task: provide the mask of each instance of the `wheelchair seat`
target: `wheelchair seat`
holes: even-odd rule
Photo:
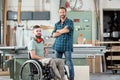
[[[52,70],[48,65],[44,66],[42,64],[40,61],[32,59],[31,58],[30,54],[28,52],[28,56],[29,60],[25,61],[21,67],[20,74],[19,80],[20,79],[21,80],[49,80],[54,79],[54,74]]]

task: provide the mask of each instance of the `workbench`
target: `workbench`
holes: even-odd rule
[[[4,61],[5,61],[5,57],[7,53],[8,54],[14,57],[12,58],[15,60],[11,61],[14,63],[12,63],[14,68],[12,68],[14,72],[13,73],[13,77],[11,77],[15,80],[18,80],[19,76],[19,71],[20,67],[24,61],[26,61],[28,58],[27,50],[26,47],[18,47],[12,46],[8,46],[6,47],[0,47],[0,51],[2,51],[2,56],[4,57],[3,60]],[[73,60],[75,58],[77,58],[77,62],[79,58],[85,58],[89,56],[93,56],[96,57],[97,55],[102,56],[103,56],[106,51],[106,47],[104,46],[98,46],[84,45],[80,44],[82,45],[74,45],[76,44],[72,45],[75,47],[73,49],[74,51],[72,55]],[[55,57],[54,50],[53,51],[52,46],[45,46],[47,47],[49,52],[48,57]],[[12,66],[11,64],[10,68]]]
[[[89,56],[94,56],[99,55],[100,56],[104,55],[104,54],[106,51],[106,46],[96,46],[88,45],[84,44],[86,45],[80,44],[74,44],[73,47],[73,53],[72,58],[85,58]],[[51,57],[55,57],[54,50],[53,51],[52,46],[46,46],[46,48],[47,48],[49,52],[48,56]]]
[[[4,70],[3,65],[4,62],[6,62],[5,58],[7,54],[10,56],[12,56],[14,60],[13,59],[13,64],[8,65],[14,68],[11,69],[13,69],[13,73],[9,73],[13,75],[12,76],[11,78],[14,78],[12,79],[16,80],[16,75],[15,77],[17,69],[16,68],[17,64],[16,66],[16,59],[21,58],[27,58],[28,56],[27,51],[27,47],[23,47],[9,46],[2,46],[1,48],[0,46],[0,51],[2,58],[3,56],[2,61],[3,61],[2,64],[2,70]]]
[[[75,44],[73,45],[73,49],[72,58],[74,59],[78,59],[76,61],[72,60],[75,62],[81,63],[82,62],[78,61],[79,59],[88,58],[89,56],[93,56],[94,57],[93,62],[94,64],[95,62],[95,57],[98,56],[103,56],[106,51],[106,46],[94,46],[86,44]],[[51,46],[47,46],[49,52],[48,57],[52,57],[55,58],[55,54],[53,53],[55,53]],[[100,61],[101,65],[100,68],[101,66],[101,69],[100,69],[102,73],[102,58]],[[93,70],[93,73],[95,73],[95,70]],[[95,64],[92,65],[95,67]],[[64,59],[64,56],[63,57]]]

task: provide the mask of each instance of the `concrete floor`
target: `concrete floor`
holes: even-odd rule
[[[0,80],[13,80],[8,77],[10,76],[0,76]]]
[[[103,73],[98,73],[96,74],[90,73],[90,80],[120,80],[120,71],[116,74],[113,75],[110,70],[109,72]],[[13,80],[8,77],[10,76],[0,76],[0,80]],[[79,80],[80,80],[80,79],[79,78]]]
[[[120,70],[116,72],[118,73],[116,74],[112,74],[112,71],[110,70],[106,71],[108,72],[100,73],[90,73],[90,75],[89,80],[120,80]],[[75,69],[75,73],[77,74],[78,74],[79,78],[76,78],[76,80],[80,80],[84,78],[79,79],[80,78],[80,74],[82,78],[83,77],[85,77],[84,76],[79,73],[82,73],[83,75],[83,72],[80,72],[83,70],[85,72],[83,69],[85,68],[86,70],[87,68],[84,67],[84,68],[81,67],[80,69],[82,70],[77,69],[77,66]],[[9,80],[13,80],[9,78],[11,77],[7,76],[0,76],[0,80]],[[87,75],[86,73],[84,74]],[[0,71],[1,73],[1,69]],[[2,74],[3,74],[3,73],[2,72]],[[88,80],[88,79],[87,78],[87,80]],[[77,72],[77,73],[76,73],[76,72]]]
[[[114,74],[111,73],[102,73],[98,74],[90,74],[90,80],[120,80],[120,73],[112,75]]]

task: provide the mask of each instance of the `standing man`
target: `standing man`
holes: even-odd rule
[[[58,58],[62,58],[62,57],[64,53],[66,64],[68,65],[69,73],[69,80],[74,80],[74,69],[71,54],[72,56],[73,48],[73,33],[74,29],[73,25],[74,25],[72,20],[68,19],[66,16],[66,8],[62,7],[59,8],[60,21],[59,21],[56,23],[53,31],[52,34],[53,37],[57,39],[55,41],[53,47],[53,48],[56,52],[56,57]]]

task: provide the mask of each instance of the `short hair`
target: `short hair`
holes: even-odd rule
[[[65,7],[60,7],[59,10],[61,9],[65,9],[63,10],[67,11]]]
[[[42,28],[38,25],[34,25],[36,26],[33,26],[32,30],[39,28]]]

